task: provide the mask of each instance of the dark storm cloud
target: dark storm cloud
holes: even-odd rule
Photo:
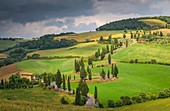
[[[98,10],[102,9],[103,12],[109,12],[116,13],[125,14],[129,14],[133,13],[143,15],[149,15],[162,14],[162,11],[159,9],[151,7],[152,4],[157,3],[160,1],[158,0],[96,0],[98,1],[97,6],[100,9]],[[108,8],[105,7],[107,6]]]
[[[93,14],[92,10],[93,6],[93,0],[1,0],[0,5],[0,20],[11,20],[15,22],[19,22],[24,23],[28,22],[37,21],[45,19],[57,18],[69,16],[73,16],[86,15]]]

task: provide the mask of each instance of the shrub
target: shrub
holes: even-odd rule
[[[87,100],[85,96],[81,96],[81,105],[85,105]]]
[[[155,59],[151,59],[151,63],[154,64],[156,64],[157,61]]]
[[[168,89],[165,89],[162,91],[166,92],[167,96],[170,97],[170,88],[166,88]]]
[[[132,59],[128,62],[130,63],[134,63],[134,60]]]
[[[123,102],[119,100],[120,101],[115,102],[115,107],[119,107],[123,106]]]
[[[69,104],[69,102],[64,98],[66,97],[62,97],[60,101],[62,104]]]
[[[166,92],[162,91],[160,91],[158,95],[158,98],[167,98],[168,96],[168,94]]]
[[[122,101],[124,105],[131,105],[132,103],[130,97],[126,96],[121,96],[120,98]]]
[[[114,108],[115,106],[115,104],[113,100],[109,100],[107,101],[108,105],[109,108]]]
[[[150,100],[151,100],[150,96],[144,93],[141,93],[139,96],[142,98],[143,102]]]
[[[130,99],[135,103],[142,103],[143,101],[141,97],[139,96],[135,96]]]
[[[138,63],[138,59],[135,59],[135,63]]]
[[[158,95],[156,94],[149,94],[151,99],[154,100],[156,100],[158,97]]]

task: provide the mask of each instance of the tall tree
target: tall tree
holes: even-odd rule
[[[82,79],[86,78],[87,74],[87,73],[84,67],[81,67],[80,74],[80,78]]]
[[[62,83],[62,79],[61,74],[59,69],[56,75],[56,84],[58,88],[60,88]]]
[[[126,38],[126,34],[123,34],[123,38]]]
[[[67,81],[68,87],[68,91],[71,91],[70,78],[69,76],[68,78],[68,83]]]
[[[87,69],[88,75],[89,80],[92,80],[92,75],[91,70],[88,65]]]
[[[111,73],[114,78],[114,65],[112,63],[111,69]]]
[[[106,74],[104,70],[103,68],[100,74],[100,75],[104,80],[106,75]]]
[[[77,86],[76,91],[75,104],[77,105],[81,105],[81,95],[80,90]]]
[[[51,74],[48,74],[48,84],[50,87],[52,76]]]
[[[78,86],[80,90],[82,95],[87,97],[87,95],[89,91],[89,89],[87,85],[86,81],[81,79]]]
[[[119,72],[117,67],[115,63],[114,72],[114,77],[118,77],[117,76]]]
[[[110,50],[109,49],[109,45],[106,45],[106,51],[108,54]]]
[[[63,90],[66,90],[65,77],[63,73]]]
[[[81,67],[82,67],[86,66],[84,64],[84,59],[85,58],[81,57],[80,62],[79,62]]]
[[[108,64],[111,64],[111,54],[108,54]]]
[[[107,77],[108,78],[110,78],[110,70],[108,70]]]
[[[94,97],[96,101],[98,98],[98,94],[96,85],[94,91]]]
[[[88,65],[92,65],[93,63],[92,62],[92,58],[90,56],[88,59]]]
[[[110,47],[111,50],[110,51],[112,55],[114,50],[114,45],[112,43]]]
[[[104,39],[102,35],[99,40],[100,41],[104,41]]]
[[[75,58],[75,71],[78,72],[80,71],[80,67],[79,60],[78,62]]]

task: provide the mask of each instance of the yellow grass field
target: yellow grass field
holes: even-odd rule
[[[54,40],[58,40],[62,38],[73,39],[77,40],[78,41],[85,41],[85,39],[98,40],[99,40],[99,39],[102,35],[105,39],[108,38],[109,35],[112,35],[112,37],[123,37],[123,30],[118,30],[120,31],[100,31],[88,32],[76,34],[72,34],[58,37],[55,37]],[[127,37],[130,37],[130,34],[127,34]]]
[[[164,26],[167,24],[167,23],[158,19],[143,19],[138,21],[141,21],[151,26],[157,25]]]

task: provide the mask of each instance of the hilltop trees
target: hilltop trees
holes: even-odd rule
[[[60,88],[63,81],[62,80],[61,74],[59,69],[56,75],[56,84],[58,88]]]

